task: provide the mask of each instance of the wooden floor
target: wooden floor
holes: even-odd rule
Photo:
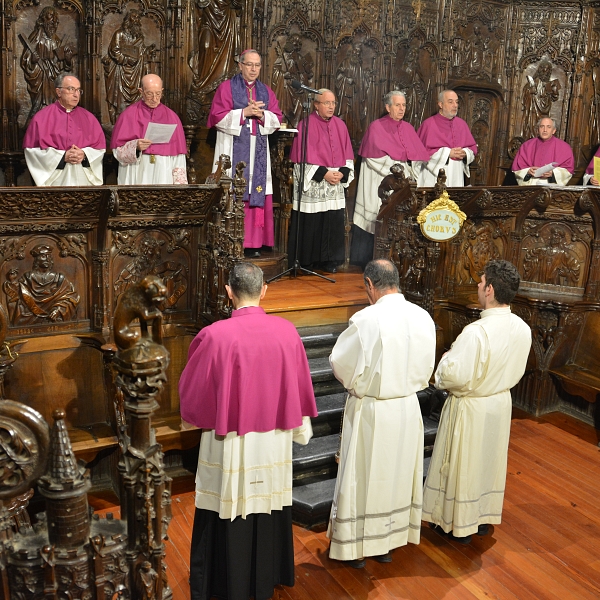
[[[386,565],[368,559],[365,569],[356,570],[328,558],[328,542],[323,531],[315,532],[294,526],[296,575],[294,588],[278,588],[274,598],[281,600],[398,599],[438,600],[443,599],[542,599],[579,600],[600,598],[600,453],[597,430],[559,413],[538,419],[516,410],[513,417],[503,521],[490,536],[482,538],[475,536],[471,546],[462,546],[443,538],[425,526],[422,530],[421,545],[410,545],[393,551],[393,563]],[[189,568],[188,556],[193,518],[193,477],[177,482],[173,492],[173,515],[167,545],[168,576],[175,600],[187,600]],[[92,505],[104,514],[113,510],[100,498],[91,498]]]
[[[261,304],[267,313],[281,316],[291,321],[298,327],[342,323],[346,323],[354,313],[368,305],[368,301],[365,290],[361,270],[357,267],[350,267],[348,271],[340,272],[333,275],[324,273],[327,277],[334,278],[335,284],[319,277],[301,274],[296,277],[286,276],[269,284],[266,296]]]

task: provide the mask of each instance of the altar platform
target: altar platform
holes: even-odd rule
[[[269,284],[267,293],[261,305],[267,313],[277,315],[287,319],[298,327],[310,327],[324,325],[346,323],[353,314],[368,305],[368,301],[363,281],[362,271],[357,267],[349,267],[347,271],[341,271],[334,274],[322,273],[336,281],[332,283],[319,277],[303,274],[293,277],[287,275]]]

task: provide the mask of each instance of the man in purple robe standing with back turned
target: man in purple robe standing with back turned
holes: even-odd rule
[[[521,145],[515,157],[512,168],[519,185],[547,185],[551,184],[566,186],[571,178],[574,170],[574,156],[571,148],[568,143],[555,137],[556,129],[556,123],[552,117],[542,117],[537,123],[538,137],[528,140]],[[536,173],[541,167],[548,167],[544,173]]]
[[[291,515],[292,493],[292,442],[307,444],[312,434],[310,417],[318,415],[308,363],[302,342],[294,325],[282,318],[266,314],[259,304],[266,292],[262,270],[251,262],[238,262],[231,271],[226,291],[235,308],[230,319],[219,321],[201,330],[190,345],[188,362],[180,378],[179,388],[182,419],[202,429],[196,479],[195,512],[191,548],[190,572],[191,600],[208,600],[213,597],[233,599],[272,598],[276,584],[294,586],[294,553]]]
[[[254,258],[259,257],[263,246],[270,247],[274,246],[274,233],[271,168],[267,136],[277,130],[283,117],[276,97],[271,88],[259,81],[261,58],[256,50],[248,49],[241,53],[239,59],[240,73],[219,85],[215,93],[207,121],[207,127],[217,127],[217,138],[215,152],[215,164],[222,153],[230,156],[233,169],[240,160],[246,163],[244,174],[247,184],[244,196],[245,225],[244,240],[245,256]]]

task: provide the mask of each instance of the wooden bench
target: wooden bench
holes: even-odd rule
[[[591,403],[596,402],[600,393],[600,312],[589,312],[581,329],[570,359],[564,365],[552,368],[548,371],[558,380],[563,390],[569,394],[581,397]]]

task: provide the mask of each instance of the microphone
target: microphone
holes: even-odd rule
[[[302,90],[315,94],[319,94],[319,91],[310,87],[306,86],[299,81],[295,80],[293,80],[291,84],[292,87],[297,90]]]

